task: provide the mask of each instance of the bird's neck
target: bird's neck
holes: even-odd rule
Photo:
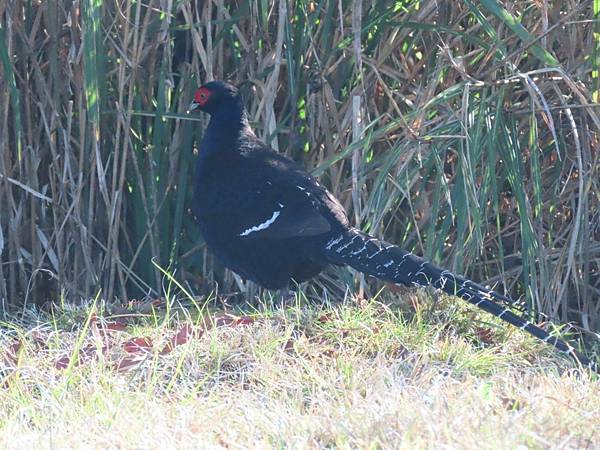
[[[249,124],[246,111],[241,104],[233,104],[226,108],[221,108],[213,114],[204,135],[203,146],[204,147],[201,151],[205,152],[205,157],[209,154],[217,153],[221,154],[233,152],[238,152],[243,146],[244,139],[254,134]]]

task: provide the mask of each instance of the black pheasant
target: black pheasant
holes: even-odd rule
[[[190,110],[198,109],[211,114],[211,119],[202,139],[196,172],[193,210],[208,247],[226,266],[240,275],[270,289],[285,288],[293,281],[301,282],[313,277],[330,264],[350,266],[359,271],[388,282],[405,285],[429,285],[461,298],[552,345],[592,369],[598,371],[596,363],[581,355],[569,345],[500,305],[512,303],[510,299],[460,276],[456,275],[394,245],[387,243],[351,227],[340,203],[317,181],[291,160],[275,152],[256,137],[249,124],[241,96],[235,87],[222,81],[214,81],[205,84],[196,91]]]

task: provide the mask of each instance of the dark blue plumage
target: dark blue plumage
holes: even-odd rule
[[[210,114],[211,118],[201,143],[196,174],[193,209],[208,247],[226,266],[240,275],[270,289],[286,288],[292,281],[301,282],[313,277],[329,264],[348,265],[362,272],[392,283],[407,285],[429,285],[461,298],[549,343],[597,372],[598,366],[577,352],[569,345],[513,313],[508,306],[512,300],[471,281],[442,269],[419,257],[352,228],[340,203],[322,186],[294,162],[276,153],[257,138],[250,128],[241,97],[235,87],[220,81],[206,83],[196,91],[190,110],[199,109]]]

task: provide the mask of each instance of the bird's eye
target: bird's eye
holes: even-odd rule
[[[206,93],[202,92],[200,94],[200,98],[202,99],[206,99]]]

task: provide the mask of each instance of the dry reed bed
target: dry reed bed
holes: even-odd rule
[[[42,303],[47,300],[89,298],[98,294],[108,299],[161,294],[163,277],[150,261],[177,271],[177,276],[198,291],[213,289],[215,264],[204,249],[188,210],[195,146],[204,122],[193,121],[184,114],[194,88],[208,78],[227,78],[242,85],[257,132],[279,150],[300,160],[317,173],[346,206],[354,224],[526,300],[531,310],[597,330],[600,319],[600,202],[597,103],[599,59],[591,1],[541,2],[387,2],[362,0],[245,2],[219,0],[200,2],[161,0],[106,2],[29,2],[14,0],[0,4],[0,297],[5,304]],[[216,271],[222,293],[237,289],[241,283],[230,274]],[[323,282],[342,290],[348,276],[333,272],[314,284],[317,290]]]

